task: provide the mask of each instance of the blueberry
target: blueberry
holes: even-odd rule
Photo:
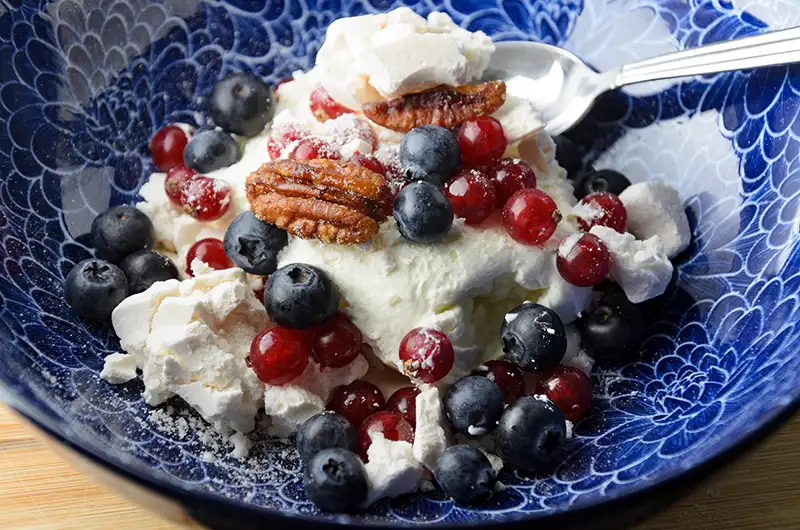
[[[184,162],[187,167],[201,173],[207,173],[225,167],[233,165],[239,157],[239,149],[234,139],[228,134],[219,130],[207,130],[198,133],[191,137],[184,150]]]
[[[288,239],[287,232],[273,225],[259,220],[252,211],[248,210],[237,216],[229,226],[224,237],[224,250],[229,259],[238,267],[254,275],[268,276],[277,270],[277,256],[281,249],[286,246]]]
[[[440,240],[448,233],[452,226],[454,217],[452,206],[446,196],[438,187],[426,182],[414,182],[404,187],[396,196],[393,207],[393,215],[397,223],[400,233],[407,239],[416,243],[430,244]]]
[[[306,264],[289,264],[276,271],[269,277],[264,296],[266,310],[271,319],[282,326],[294,329],[307,329],[323,323],[335,313],[338,307],[340,296],[336,286],[324,271]]]
[[[468,436],[482,436],[494,430],[505,406],[503,395],[498,385],[490,379],[482,376],[467,376],[460,379],[447,390],[444,402],[446,415],[455,429]]]
[[[130,205],[121,205],[110,208],[96,217],[92,223],[91,232],[91,239],[97,256],[113,263],[119,263],[127,256],[139,250],[151,248],[155,241],[155,229],[150,219],[141,211]]]
[[[468,445],[455,445],[446,449],[436,461],[435,470],[435,479],[445,494],[452,498],[456,503],[467,504],[486,499],[492,495],[496,482],[496,474],[485,454],[479,450]]]
[[[304,462],[310,461],[313,456],[323,450],[331,448],[340,448],[355,451],[357,442],[357,429],[345,418],[336,412],[326,411],[313,416],[302,424],[298,430],[295,445]]]
[[[438,186],[442,185],[455,173],[461,162],[461,157],[457,135],[448,129],[433,125],[424,125],[411,130],[403,137],[399,151],[399,160],[407,180],[422,180]]]
[[[66,301],[76,315],[83,318],[94,320],[101,320],[109,318],[114,308],[128,296],[128,282],[122,270],[111,263],[100,259],[91,258],[80,262],[68,273],[65,281],[64,290]]]
[[[250,73],[233,73],[216,83],[211,93],[209,103],[211,116],[215,124],[224,130],[242,136],[251,137],[263,131],[266,125],[273,117],[275,110],[271,88],[258,77]]]
[[[609,290],[597,301],[591,309],[585,312],[577,322],[581,337],[581,347],[591,356],[599,362],[629,361],[638,357],[640,347],[645,337],[645,320],[638,307],[628,300],[623,292]]]
[[[141,250],[130,255],[121,262],[120,267],[128,281],[128,294],[131,295],[143,292],[156,282],[174,279],[180,279],[179,273],[172,260],[160,253],[152,250]]]
[[[525,302],[507,314],[502,325],[501,340],[505,354],[509,360],[523,370],[530,372],[543,372],[551,370],[559,365],[565,354],[567,345],[565,328],[559,316],[552,310],[544,306],[529,302]]]
[[[598,171],[591,171],[585,174],[577,180],[575,187],[575,196],[580,200],[590,193],[599,192],[609,192],[613,194],[618,195],[632,184],[625,176],[618,172],[613,170],[600,170]]]
[[[501,418],[495,434],[495,450],[505,463],[522,470],[535,470],[550,463],[566,438],[566,422],[562,413],[552,401],[543,396],[529,396],[521,398],[505,410]]]
[[[307,463],[304,475],[304,483],[306,495],[318,507],[324,511],[342,513],[351,513],[357,510],[366,500],[367,492],[367,484],[366,471],[362,462],[358,456],[352,452],[341,448],[331,448],[320,451]]]
[[[556,146],[556,159],[559,165],[567,171],[567,178],[574,179],[580,175],[582,171],[582,156],[581,151],[575,143],[565,136],[561,135],[553,139]]]

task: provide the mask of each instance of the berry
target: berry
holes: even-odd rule
[[[453,367],[455,357],[453,348],[447,335],[435,329],[419,327],[408,332],[401,341],[399,348],[399,358],[402,363],[405,374],[411,378],[418,379],[426,383],[434,383],[444,378]]]
[[[333,149],[326,141],[316,137],[309,136],[300,139],[295,147],[289,155],[289,158],[301,162],[318,159],[326,159],[339,160],[340,156],[338,152]]]
[[[494,184],[483,172],[476,169],[462,169],[457,172],[448,182],[445,186],[444,191],[452,206],[455,216],[465,219],[467,224],[475,225],[479,224],[489,217],[495,208],[496,196]]]
[[[591,357],[600,362],[629,361],[637,357],[642,343],[645,337],[645,321],[639,309],[629,301],[623,292],[616,291],[603,295],[591,309],[585,312],[577,322],[581,337],[581,345]]]
[[[313,416],[304,422],[299,428],[297,432],[295,444],[302,460],[307,463],[315,455],[324,449],[339,448],[355,451],[357,446],[357,430],[346,418],[334,412],[324,411]]]
[[[181,202],[184,212],[197,220],[207,222],[217,220],[226,214],[231,204],[232,191],[229,185],[223,181],[205,176],[198,176],[186,181],[181,190]]]
[[[588,232],[594,226],[605,226],[613,229],[621,233],[625,232],[627,224],[627,213],[625,208],[618,196],[608,192],[596,192],[585,196],[574,210],[580,212],[577,221],[579,226],[583,231]]]
[[[120,267],[128,280],[128,294],[131,295],[143,292],[156,282],[174,279],[180,279],[179,273],[172,260],[160,253],[152,250],[140,250],[128,256],[121,262]]]
[[[590,405],[592,396],[592,386],[589,377],[580,369],[570,366],[561,365],[542,377],[538,383],[536,389],[537,394],[545,395],[558,406],[567,420],[574,422],[580,420]]]
[[[507,408],[503,413],[496,431],[496,443],[495,450],[505,463],[522,470],[534,470],[550,463],[566,438],[566,424],[564,416],[553,402],[542,396],[524,396]]]
[[[399,232],[407,239],[416,243],[429,244],[439,241],[449,232],[452,225],[454,216],[452,206],[443,192],[437,187],[427,182],[414,182],[401,189],[395,198],[393,206],[393,216],[397,223]]]
[[[334,119],[344,114],[352,113],[353,111],[336,102],[323,87],[319,87],[310,94],[310,108],[315,117],[320,121],[324,122],[330,119]]]
[[[568,178],[575,179],[581,173],[582,167],[582,156],[581,151],[576,144],[563,135],[553,138],[556,148],[555,156],[559,165],[567,171]]]
[[[436,462],[434,475],[443,492],[459,504],[467,504],[487,499],[493,494],[496,483],[496,473],[486,455],[479,450],[468,445],[454,445],[446,449],[439,457]]]
[[[142,212],[133,206],[121,205],[110,208],[99,215],[93,220],[91,228],[91,239],[97,256],[113,263],[119,263],[127,256],[139,250],[151,248],[155,241],[155,229],[150,219]]]
[[[234,139],[227,133],[217,130],[207,130],[194,135],[189,141],[184,151],[184,165],[200,173],[207,173],[225,167],[233,165],[239,157],[239,148]]]
[[[66,277],[64,288],[65,299],[76,315],[82,318],[94,320],[103,320],[109,318],[118,304],[128,296],[128,284],[124,273],[116,266],[106,261],[92,258],[79,262]]]
[[[362,462],[357,455],[343,448],[330,448],[319,452],[307,463],[303,477],[304,487],[307,497],[322,511],[341,513],[351,513],[357,511],[366,500],[368,489],[366,471]]]
[[[352,163],[370,170],[382,176],[386,177],[386,170],[381,162],[373,156],[365,155],[358,151],[357,150],[349,160]]]
[[[552,310],[544,306],[530,302],[525,302],[507,314],[502,325],[501,338],[503,349],[509,361],[525,371],[530,372],[541,372],[548,371],[556,367],[561,361],[566,353],[567,341],[565,328],[559,316]]]
[[[413,129],[404,136],[401,143],[399,153],[399,160],[404,172],[406,179],[414,181],[421,180],[428,182],[436,186],[441,186],[455,173],[461,162],[461,157],[457,135],[448,129],[433,125],[425,125]]]
[[[385,411],[380,411],[372,414],[361,423],[358,429],[358,453],[365,462],[368,461],[368,450],[372,443],[372,435],[376,433],[381,433],[387,440],[394,441],[403,441],[413,444],[414,438],[414,429],[410,423],[397,413]]]
[[[267,143],[267,149],[271,159],[276,160],[280,159],[284,149],[292,143],[309,136],[308,132],[300,128],[296,124],[288,123],[287,124],[277,125],[273,126],[270,136]]]
[[[264,330],[255,336],[250,346],[249,363],[256,375],[262,382],[272,385],[284,385],[292,381],[304,372],[309,362],[310,346],[308,337],[301,332],[279,326]]]
[[[313,329],[312,354],[319,364],[324,367],[339,368],[347,365],[351,362],[361,353],[362,335],[359,329],[343,314],[337,312],[327,322]]]
[[[511,237],[522,244],[535,245],[543,243],[552,236],[562,218],[561,214],[552,198],[542,191],[537,189],[521,189],[514,194],[504,206],[502,215],[504,228]]]
[[[285,84],[294,80],[292,75],[287,77],[283,78],[276,82],[272,87],[273,99],[276,104],[279,100],[279,87]]]
[[[421,393],[418,388],[411,386],[399,388],[391,395],[386,404],[386,410],[399,414],[409,422],[412,426],[416,427],[416,397]]]
[[[164,185],[166,194],[172,203],[178,206],[182,206],[181,200],[183,188],[193,179],[197,176],[197,172],[185,167],[181,166],[170,169],[165,179]]]
[[[263,131],[268,122],[272,119],[275,111],[271,88],[258,77],[250,73],[240,72],[228,75],[214,86],[209,99],[210,114],[215,124],[228,132],[247,137],[251,137]]]
[[[338,307],[340,298],[338,290],[330,278],[324,271],[309,265],[297,263],[284,266],[269,277],[265,293],[265,308],[273,321],[283,326],[295,329],[307,329],[322,324],[334,315]]]
[[[570,235],[561,242],[558,248],[556,262],[557,268],[564,280],[576,286],[587,287],[599,284],[607,277],[611,264],[611,258],[605,244],[595,235],[588,233]]]
[[[175,125],[166,125],[157,131],[151,138],[149,143],[149,147],[152,158],[155,165],[160,171],[165,172],[173,168],[178,167],[183,165],[183,156],[184,150],[189,140],[186,133],[179,127]]]
[[[458,139],[462,162],[465,166],[474,167],[490,164],[500,158],[506,150],[508,143],[502,126],[498,120],[489,116],[479,116],[466,120],[458,131]]]
[[[590,194],[597,192],[607,192],[618,195],[632,184],[623,174],[613,170],[600,170],[598,171],[591,171],[580,178],[575,186],[575,194],[576,198],[581,199]]]
[[[503,208],[510,198],[520,189],[535,188],[537,181],[536,176],[532,168],[526,163],[519,159],[506,158],[498,161],[487,170],[488,174],[495,184],[496,196],[496,207]]]
[[[193,260],[198,259],[212,269],[217,270],[223,270],[233,267],[233,263],[230,261],[225,252],[223,242],[214,238],[205,238],[194,243],[187,252],[185,273],[190,277],[194,276],[191,267]]]
[[[460,379],[450,387],[445,396],[444,403],[445,411],[449,421],[457,431],[469,436],[481,436],[489,433],[494,430],[505,406],[502,392],[497,384],[486,377],[478,376],[467,376]]]
[[[385,408],[386,404],[380,389],[373,384],[363,380],[357,380],[347,385],[337,387],[332,393],[327,404],[327,409],[342,415],[355,426],[359,426],[368,416]]]
[[[485,363],[472,372],[472,375],[484,376],[493,381],[497,384],[503,394],[504,399],[507,404],[513,403],[520,397],[525,394],[525,381],[522,372],[513,364],[507,361],[499,360],[490,360]]]
[[[351,152],[354,146],[358,146],[362,152],[373,152],[377,145],[378,140],[376,134],[368,120],[359,118],[352,114],[346,114],[337,118],[326,121],[319,132],[320,136],[326,138],[334,150],[338,152],[346,151]]]
[[[273,225],[259,220],[251,210],[242,213],[235,218],[226,231],[223,242],[226,255],[236,266],[251,274],[263,276],[268,276],[277,270],[277,254],[288,244],[288,236],[287,232]]]

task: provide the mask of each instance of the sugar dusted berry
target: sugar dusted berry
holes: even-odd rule
[[[443,192],[437,187],[427,182],[420,181],[409,184],[398,192],[393,203],[393,216],[397,223],[398,229],[405,238],[416,243],[425,244],[431,244],[444,238],[451,229],[454,217],[452,206]]]
[[[386,410],[400,414],[404,418],[413,426],[416,426],[416,397],[420,394],[420,390],[416,387],[410,386],[400,388],[393,393],[387,401]]]
[[[371,415],[362,421],[358,429],[358,453],[364,461],[368,461],[368,450],[372,443],[372,436],[378,433],[382,434],[387,440],[394,441],[402,441],[413,444],[414,438],[414,428],[400,415],[394,412],[380,411]]]
[[[361,353],[362,335],[359,329],[343,314],[337,313],[326,322],[312,330],[312,355],[321,366],[336,368],[345,366],[351,362]]]
[[[426,383],[433,383],[442,379],[449,373],[453,366],[455,357],[453,348],[447,335],[436,329],[419,327],[409,331],[403,338],[399,347],[399,358],[402,363],[405,374],[411,378],[420,380]]]
[[[263,276],[268,276],[277,270],[277,255],[286,245],[288,241],[288,236],[287,232],[257,218],[251,210],[247,210],[236,217],[227,229],[223,240],[225,251],[229,259],[239,267],[251,274]]]
[[[149,143],[149,147],[152,158],[155,165],[160,171],[166,172],[173,168],[178,167],[183,165],[183,156],[184,150],[189,140],[188,136],[183,129],[175,125],[171,124],[163,127],[156,132],[152,137]]]
[[[270,156],[271,160],[276,160],[280,159],[285,149],[301,139],[309,136],[309,132],[303,128],[299,124],[291,123],[285,123],[273,126],[270,136],[267,143],[267,149]]]
[[[334,315],[338,307],[340,299],[339,291],[328,275],[322,270],[312,266],[300,263],[285,265],[270,275],[265,292],[265,307],[270,318],[278,324],[295,329],[307,329],[322,324]]]
[[[181,166],[170,169],[165,179],[164,185],[166,194],[172,203],[178,206],[182,206],[181,198],[184,187],[193,179],[197,176],[197,172],[185,167]]]
[[[545,395],[556,404],[568,421],[576,422],[581,419],[591,404],[592,392],[592,386],[589,377],[581,370],[572,366],[560,365],[548,373],[543,375],[537,385],[537,394]]]
[[[279,326],[275,326],[259,333],[252,341],[249,354],[249,362],[257,376],[262,382],[272,385],[285,385],[298,377],[306,368],[309,362],[310,346],[307,334]]]
[[[501,209],[515,193],[521,189],[530,188],[535,188],[537,183],[536,176],[532,168],[526,163],[519,159],[506,158],[498,161],[487,169],[487,173],[494,183],[496,191],[496,206]]]
[[[308,136],[299,140],[297,144],[289,155],[289,158],[301,162],[318,159],[325,159],[340,160],[340,154],[326,141],[317,137]]]
[[[201,221],[207,222],[216,220],[225,215],[229,209],[232,197],[232,190],[226,182],[205,176],[196,176],[186,181],[181,189],[181,204],[185,213]]]
[[[352,113],[353,111],[336,102],[325,89],[324,87],[319,87],[310,94],[310,107],[313,114],[319,121],[324,122],[330,119],[334,119],[344,114]]]
[[[349,161],[352,163],[370,170],[382,176],[386,177],[386,170],[381,162],[373,156],[369,155],[365,155],[357,151],[356,151]]]
[[[345,417],[355,426],[359,426],[368,416],[385,408],[386,402],[380,390],[373,384],[363,380],[357,380],[347,385],[337,387],[331,395],[327,404],[327,409],[338,413]]]
[[[469,119],[463,123],[458,132],[458,139],[463,164],[469,167],[487,165],[501,158],[507,147],[507,140],[502,126],[498,120],[489,116],[479,116]]]
[[[492,181],[481,171],[477,169],[460,169],[445,185],[444,191],[452,206],[455,216],[465,219],[467,224],[476,225],[488,218],[495,209],[496,197],[495,187]]]
[[[562,241],[558,248],[556,263],[559,274],[568,282],[579,287],[587,287],[599,284],[607,277],[611,264],[611,257],[604,243],[595,235],[588,233],[579,233],[570,235]]]
[[[613,229],[621,233],[625,232],[627,225],[627,212],[621,200],[614,194],[607,192],[597,192],[586,195],[573,210],[578,217],[577,222],[582,231],[588,232],[594,226],[605,226]]]
[[[185,272],[190,277],[194,276],[191,266],[194,260],[198,259],[212,269],[217,270],[223,270],[233,267],[233,264],[227,256],[224,249],[224,245],[222,241],[215,238],[205,238],[194,243],[187,252]]]
[[[184,165],[200,173],[207,173],[221,168],[230,166],[237,162],[240,153],[238,145],[231,135],[219,130],[206,130],[196,134],[189,140],[183,154]]]
[[[534,188],[518,190],[506,204],[503,210],[503,225],[510,236],[518,242],[529,245],[538,245],[543,243],[552,236],[562,218],[561,214],[552,198],[540,190]]]
[[[520,369],[510,362],[502,360],[489,360],[471,373],[474,375],[484,376],[496,383],[502,392],[505,401],[508,405],[514,402],[525,393],[525,382],[524,377]]]
[[[566,352],[567,345],[566,332],[560,317],[552,310],[542,305],[530,302],[525,302],[505,315],[501,331],[501,343],[508,360],[523,370],[529,372],[542,372],[551,370],[561,362]]]

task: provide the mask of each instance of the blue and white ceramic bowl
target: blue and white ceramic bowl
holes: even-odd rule
[[[229,457],[204,458],[207,449],[194,430],[166,429],[140,398],[140,382],[114,387],[97,378],[104,356],[119,349],[111,327],[84,323],[72,316],[62,297],[62,281],[73,265],[91,254],[86,237],[92,218],[111,204],[135,202],[141,182],[153,169],[145,148],[149,137],[160,125],[175,121],[199,124],[205,120],[204,95],[226,72],[250,70],[273,81],[309,66],[332,19],[402,6],[396,1],[288,0],[0,0],[0,377],[3,399],[97,470],[101,469],[130,492],[160,498],[159,506],[214,526],[257,527],[275,523],[281,528],[335,525],[484,524],[556,517],[593,511],[592,524],[606,511],[619,514],[650,504],[674,479],[724,455],[793,407],[800,396],[800,220],[800,67],[784,67],[648,85],[606,97],[572,137],[585,148],[584,164],[620,169],[634,180],[661,178],[676,185],[685,197],[695,242],[679,260],[677,284],[653,310],[643,361],[620,369],[595,373],[596,400],[559,465],[540,475],[501,474],[507,489],[489,504],[474,508],[458,507],[434,492],[382,502],[355,518],[343,519],[318,513],[303,495],[298,458],[290,447],[263,440],[253,450],[258,460],[242,464]],[[800,24],[800,6],[789,0],[452,0],[442,3],[410,0],[417,11],[446,10],[461,25],[503,39],[540,40],[568,48],[600,70],[665,52]]]

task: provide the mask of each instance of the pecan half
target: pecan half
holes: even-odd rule
[[[382,176],[360,166],[335,160],[320,159],[302,163],[291,160],[282,160],[266,163],[248,177],[246,183],[247,196],[256,217],[288,231],[292,235],[303,238],[317,238],[326,243],[352,244],[369,240],[377,234],[380,222],[385,220],[385,206],[390,195],[388,185]]]
[[[420,93],[410,94],[391,100],[366,103],[362,105],[362,112],[372,121],[384,127],[401,132],[405,132],[422,125],[436,125],[449,128],[457,126],[472,117],[491,114],[503,105],[506,95],[506,84],[498,80],[475,85],[465,85],[454,88],[442,85]]]

